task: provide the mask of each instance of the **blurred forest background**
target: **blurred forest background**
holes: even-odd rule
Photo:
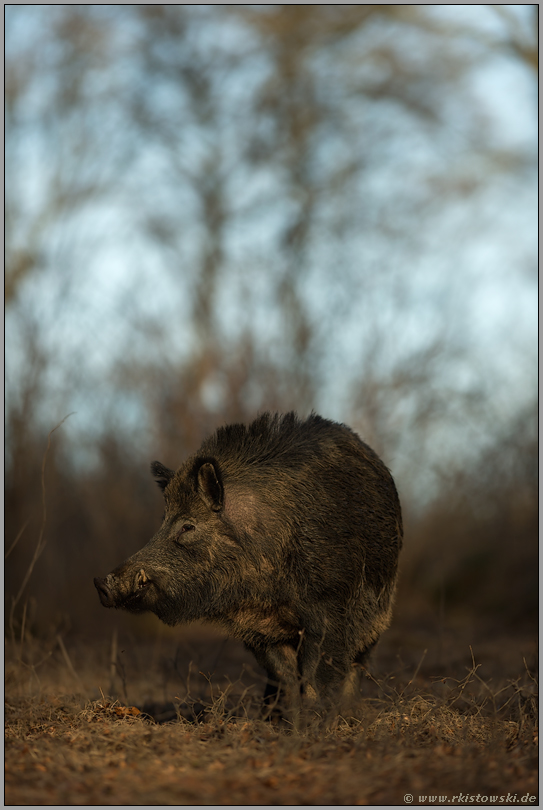
[[[406,533],[395,622],[480,622],[516,630],[533,627],[537,617],[537,5],[9,5],[5,6],[6,508],[5,615],[10,635],[110,632],[113,616],[101,608],[92,582],[149,540],[161,521],[162,497],[148,470],[154,458],[175,469],[221,423],[252,418],[263,409],[314,411],[350,425],[381,454],[397,481],[405,515]],[[149,627],[140,617],[133,632]]]

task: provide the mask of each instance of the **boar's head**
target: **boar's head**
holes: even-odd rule
[[[153,611],[163,622],[171,625],[200,618],[211,618],[221,612],[225,590],[230,590],[240,570],[240,545],[235,531],[224,511],[224,489],[218,465],[214,459],[198,458],[188,462],[176,472],[155,461],[151,466],[151,470],[164,494],[165,510],[162,526],[154,537],[139,551],[105,577],[94,580],[102,604],[107,607],[123,608],[133,612]]]

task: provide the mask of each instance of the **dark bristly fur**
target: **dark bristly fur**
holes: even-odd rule
[[[296,707],[302,693],[331,707],[354,688],[357,669],[390,621],[402,535],[401,509],[392,476],[377,455],[349,428],[313,414],[303,421],[293,413],[278,415],[264,414],[249,425],[235,424],[220,428],[175,472],[154,461],[151,469],[164,494],[166,509],[163,525],[152,541],[104,579],[94,580],[104,606],[154,612],[168,625],[202,618],[220,625],[230,635],[242,639],[269,675],[264,701],[271,705],[281,690],[289,705]]]

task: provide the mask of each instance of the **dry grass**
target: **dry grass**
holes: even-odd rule
[[[475,659],[468,660],[462,677],[430,677],[425,656],[382,677],[368,677],[352,716],[339,718],[331,727],[298,730],[266,723],[257,718],[261,679],[240,647],[230,642],[223,648],[217,675],[204,674],[211,641],[203,637],[199,647],[194,638],[175,650],[168,639],[159,648],[139,643],[125,650],[125,660],[110,685],[119,694],[110,699],[99,692],[111,676],[110,650],[98,645],[28,643],[6,647],[6,805],[404,805],[404,794],[413,794],[416,804],[440,803],[479,804],[465,799],[479,794],[500,805],[510,796],[537,795],[536,683],[528,665],[523,665],[516,677],[484,680]],[[387,664],[386,648],[379,663]],[[211,645],[214,659],[218,645]]]

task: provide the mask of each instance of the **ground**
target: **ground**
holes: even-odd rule
[[[296,728],[259,719],[259,702],[264,676],[241,645],[202,627],[157,632],[154,639],[136,637],[124,628],[101,639],[55,635],[48,639],[14,639],[6,642],[6,805],[419,805],[538,804],[535,638],[533,634],[473,630],[465,625],[441,630],[397,626],[385,634],[363,679],[361,695],[350,711],[330,722]]]

